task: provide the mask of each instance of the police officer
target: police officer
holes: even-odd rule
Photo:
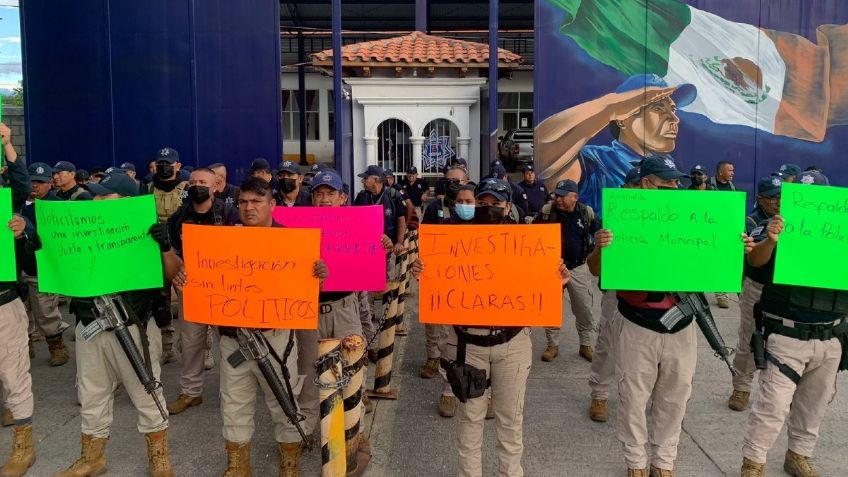
[[[59,161],[53,168],[53,185],[59,198],[63,200],[91,200],[92,196],[88,191],[77,184],[75,173],[77,169],[73,163],[66,161]]]
[[[527,214],[534,217],[540,212],[542,208],[549,200],[549,193],[545,186],[540,182],[536,180],[535,167],[531,164],[525,164],[522,169],[524,180],[517,185],[526,196],[528,205]]]
[[[452,327],[443,354],[448,359],[455,359],[460,339],[466,344],[466,364],[485,371],[491,383],[497,440],[498,475],[523,476],[521,461],[523,450],[523,412],[526,384],[532,361],[532,346],[529,327],[496,328],[492,327]],[[487,408],[487,397],[481,396],[459,404],[456,428],[456,444],[459,456],[459,477],[482,477],[482,449],[484,420]],[[512,190],[507,182],[494,178],[486,178],[475,189],[476,205],[473,224],[511,224],[509,210],[512,206]],[[427,265],[417,258],[412,267],[414,276],[419,277]],[[560,268],[560,276],[564,284],[569,280],[569,272],[563,263]]]
[[[566,288],[570,301],[572,310],[575,315],[580,344],[579,355],[590,363],[593,358],[593,347],[595,328],[594,319],[592,315],[592,297],[593,279],[586,263],[586,259],[593,249],[593,236],[599,227],[594,211],[591,207],[579,201],[578,186],[575,181],[568,179],[556,183],[555,198],[553,204],[545,205],[533,223],[553,223],[560,224],[562,258],[570,272],[571,278]],[[558,354],[560,328],[546,328],[547,347],[540,358],[544,361],[552,361]]]
[[[74,298],[72,302],[78,322],[76,329],[77,388],[81,411],[81,456],[65,471],[57,473],[53,477],[84,477],[104,473],[107,466],[105,451],[113,416],[114,393],[119,385],[125,389],[138,413],[138,431],[145,434],[148,450],[150,477],[173,477],[173,471],[169,460],[168,443],[168,421],[163,419],[152,397],[146,392],[113,331],[102,331],[86,339],[82,331],[95,320],[96,312],[92,298]],[[124,292],[118,294],[131,312],[131,320],[127,326],[137,347],[150,359],[146,364],[156,381],[160,380],[159,356],[162,350],[160,330],[150,319],[159,289],[147,289]],[[101,182],[90,186],[96,200],[109,200],[137,196],[138,188],[134,181],[123,173],[114,173],[104,177]],[[168,253],[171,249],[164,224],[154,224],[149,232],[159,245],[162,255],[164,278],[168,284],[182,263],[176,256]],[[154,391],[160,402],[165,400],[160,386]]]
[[[733,376],[733,391],[728,400],[728,407],[735,411],[743,411],[748,406],[754,373],[756,369],[750,345],[751,337],[754,327],[754,306],[760,299],[763,285],[767,280],[766,271],[758,267],[753,267],[746,262],[744,266],[744,274],[742,290],[739,301],[740,307],[740,324],[738,332],[738,341],[733,363],[735,368],[739,371],[739,375]],[[756,206],[750,214],[746,216],[746,233],[752,236],[754,229],[779,213],[780,199],[780,194],[783,181],[777,174],[759,179],[757,186]]]
[[[735,191],[736,189],[732,181],[735,174],[733,162],[727,161],[719,161],[716,167],[716,175],[709,179],[709,183],[718,191]]]
[[[511,211],[512,217],[517,223],[524,223],[528,207],[528,199],[524,191],[515,184],[510,181],[507,171],[500,160],[494,160],[490,166],[490,176],[505,181],[510,187],[512,192],[513,202],[513,206]]]
[[[784,470],[795,477],[814,477],[819,475],[810,462],[824,416],[836,390],[836,375],[838,370],[848,368],[848,351],[842,347],[848,342],[848,292],[841,290],[774,284],[773,277],[777,242],[785,226],[781,216],[777,215],[753,231],[757,244],[747,258],[749,265],[767,270],[758,306],[765,343],[766,368],[760,373],[758,394],[751,408],[742,449],[743,458],[742,477],[762,477],[768,452],[778,437],[786,420],[788,427],[788,449],[785,455]],[[827,178],[819,172],[803,172],[798,177],[797,183],[824,186],[830,185]],[[805,257],[785,257],[780,259],[804,261]]]
[[[403,187],[397,183],[396,178],[392,169],[386,169],[384,170],[386,181],[386,186],[393,188],[398,191],[402,191]]]
[[[216,174],[216,186],[215,199],[221,199],[235,207],[238,202],[239,189],[235,185],[228,183],[227,178],[228,173],[225,165],[221,163],[214,163],[208,167]]]
[[[236,328],[219,327],[221,356],[225,357],[220,365],[221,409],[228,464],[225,476],[250,476],[250,443],[254,430],[254,420],[256,393],[261,388],[274,425],[280,458],[279,465],[279,476],[294,477],[298,475],[299,460],[302,444],[300,436],[295,426],[289,421],[260,371],[256,362],[250,360],[235,368],[226,359],[240,348]],[[283,227],[273,219],[273,211],[276,205],[270,183],[258,177],[250,177],[241,183],[238,210],[241,224],[246,227]],[[268,343],[281,358],[293,379],[291,390],[295,397],[302,391],[303,378],[297,371],[297,346],[287,356],[285,352],[290,339],[294,339],[293,330],[274,329],[261,331]],[[313,275],[323,281],[327,276],[327,269],[322,260],[317,260],[313,268]],[[186,280],[185,273],[178,273],[173,284],[178,288],[184,287]],[[270,362],[280,376],[280,365],[274,360]]]
[[[710,183],[709,179],[710,179],[705,168],[701,165],[695,165],[690,171],[690,184],[687,190],[715,190],[715,187]]]
[[[25,474],[35,460],[35,453],[32,434],[33,399],[29,357],[26,351],[28,319],[24,305],[18,295],[16,282],[0,282],[0,374],[3,393],[4,408],[11,413],[13,427],[12,452],[0,470],[0,475],[4,477],[19,477]],[[0,123],[0,133],[6,165],[5,175],[12,194],[12,210],[20,210],[29,195],[31,187],[25,163],[19,159],[11,142],[11,130],[4,124]],[[15,254],[18,263],[33,252],[26,247],[26,239],[35,233],[31,223],[23,217],[16,214],[7,222],[0,225],[11,230],[15,240]]]
[[[286,160],[282,162],[278,169],[277,176],[279,186],[278,205],[287,207],[300,206],[310,206],[312,203],[309,191],[302,184],[303,178],[300,173],[299,165],[291,161]]]
[[[422,207],[423,201],[426,201],[429,194],[429,188],[424,182],[418,180],[418,169],[413,165],[406,170],[406,178],[401,184],[404,194],[412,203],[418,216],[422,216]]]
[[[59,308],[59,296],[51,293],[42,293],[38,289],[37,267],[33,255],[32,260],[24,260],[21,264],[23,271],[21,275],[21,283],[27,287],[27,304],[31,314],[30,333],[30,358],[34,357],[33,336],[39,334],[44,337],[47,343],[50,356],[49,362],[50,366],[62,366],[68,362],[68,351],[61,334],[71,325],[63,321]],[[52,201],[61,200],[51,188],[52,176],[52,168],[44,163],[37,162],[29,165],[29,173],[32,189],[30,196],[20,211],[23,216],[27,218],[37,231],[35,200],[45,200]]]
[[[271,166],[267,159],[259,157],[253,160],[251,163],[249,171],[251,176],[263,179],[271,185],[277,205],[281,205],[281,202],[279,198],[279,181],[272,172]]]
[[[590,371],[589,382],[591,398],[589,412],[590,419],[596,422],[606,422],[608,418],[608,405],[609,389],[615,375],[615,343],[617,339],[617,331],[620,326],[618,319],[620,315],[615,313],[618,304],[615,290],[602,290],[601,315],[598,325],[598,334],[595,345]],[[622,188],[641,188],[638,167],[634,167],[626,174]]]
[[[414,223],[418,224],[418,217],[415,206],[411,200],[406,194],[404,187],[396,182],[394,172],[390,169],[384,169],[385,185],[387,188],[391,188],[397,191],[406,207],[406,219],[407,227],[410,228]]]
[[[800,175],[802,171],[800,166],[792,163],[786,163],[781,165],[777,172],[782,175],[782,180],[785,182],[795,182],[796,177]]]
[[[169,218],[167,225],[169,237],[175,254],[183,258],[182,228],[184,224],[213,225],[231,225],[238,221],[238,214],[235,206],[215,197],[215,193],[217,189],[215,173],[209,168],[197,168],[190,175],[187,191],[188,201]],[[177,399],[167,404],[169,414],[179,414],[191,407],[202,404],[202,394],[207,347],[207,339],[208,325],[183,320],[182,293],[178,293],[181,353],[180,393]]]
[[[671,477],[687,402],[690,396],[697,357],[696,327],[692,325],[693,317],[685,317],[669,331],[658,320],[677,303],[670,293],[635,291],[617,291],[618,303],[615,319],[620,320],[615,349],[616,371],[619,381],[619,408],[616,434],[623,445],[629,477],[647,477],[649,461],[651,477]],[[643,161],[639,172],[642,189],[678,189],[678,180],[686,175],[677,170],[672,159],[666,156],[651,155]],[[593,275],[599,275],[603,248],[612,243],[613,233],[603,228],[595,234],[596,247],[586,260]],[[652,399],[650,410],[653,419],[654,431],[648,434],[646,410]],[[742,233],[747,253],[751,247],[751,239]],[[650,460],[644,446],[650,441],[652,452]]]

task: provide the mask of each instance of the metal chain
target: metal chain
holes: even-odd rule
[[[337,373],[334,364],[328,368],[336,378],[336,382],[326,383],[321,381],[321,375],[319,374],[313,379],[313,383],[321,389],[332,389],[334,390],[346,387],[350,382],[351,378],[342,371],[341,376]],[[333,364],[337,363],[341,364],[343,361],[341,357],[340,351],[337,349],[326,354],[318,359],[315,364],[316,369],[322,369],[327,361],[332,361]]]

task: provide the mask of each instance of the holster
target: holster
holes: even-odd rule
[[[483,396],[490,383],[486,375],[486,371],[474,367],[465,363],[466,355],[466,346],[467,344],[462,335],[458,335],[457,356],[457,360],[448,360],[444,358],[440,358],[440,365],[445,370],[448,381],[454,394],[462,403],[466,403],[468,400]]]
[[[767,366],[767,362],[765,344],[765,339],[763,333],[763,328],[762,311],[759,302],[753,306],[754,326],[753,333],[752,333],[750,345],[756,369],[761,370],[765,370]]]

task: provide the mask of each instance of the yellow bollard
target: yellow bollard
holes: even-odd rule
[[[321,430],[321,441],[322,477],[342,477],[346,476],[345,437],[345,419],[342,398],[342,391],[339,387],[339,382],[343,376],[340,355],[340,342],[338,338],[318,340],[318,360],[316,364],[316,383],[319,387]]]

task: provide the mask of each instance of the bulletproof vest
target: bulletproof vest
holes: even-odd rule
[[[794,320],[804,322],[829,322],[848,316],[848,291],[768,283],[763,287],[760,303],[763,311]]]
[[[156,188],[151,184],[151,189],[155,199],[158,223],[166,223],[169,217],[182,206],[184,192],[187,186],[187,182],[181,182],[172,190],[168,192]]]
[[[591,230],[591,227],[595,219],[595,213],[591,206],[578,202],[576,205],[576,209],[580,216],[583,224],[585,224],[585,230]],[[540,223],[558,223],[558,219],[556,216],[556,211],[553,210],[553,203],[549,202],[543,206],[540,212]],[[591,242],[589,234],[585,233],[583,239],[584,250],[587,254],[591,252]]]
[[[80,196],[86,193],[87,191],[81,187],[80,187],[72,193],[69,200],[73,201],[78,199],[77,198]]]

